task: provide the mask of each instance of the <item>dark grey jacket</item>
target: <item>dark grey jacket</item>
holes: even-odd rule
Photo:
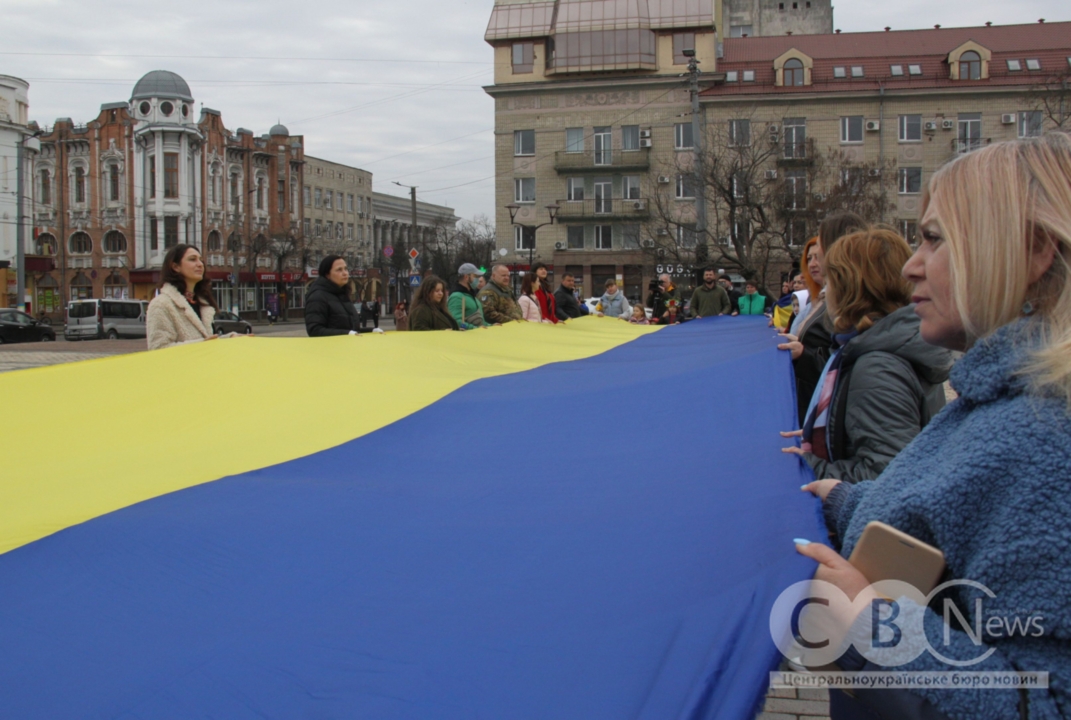
[[[809,453],[803,454],[818,479],[833,478],[854,482],[876,478],[895,457],[945,405],[944,384],[954,361],[948,350],[924,343],[919,333],[919,319],[914,313],[914,305],[909,305],[880,320],[866,331],[851,340],[842,350],[843,358],[836,382],[826,431],[832,445],[833,461],[827,461]]]

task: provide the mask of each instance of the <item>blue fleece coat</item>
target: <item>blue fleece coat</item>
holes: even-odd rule
[[[1032,346],[1030,321],[1018,320],[976,345],[951,369],[951,382],[961,396],[945,408],[893,461],[878,479],[853,485],[840,483],[826,499],[826,520],[842,542],[842,555],[848,558],[868,521],[881,520],[944,551],[948,569],[946,577],[981,582],[997,596],[984,602],[983,623],[991,617],[1041,617],[1042,637],[1032,637],[1038,626],[1012,637],[983,634],[983,643],[996,651],[982,663],[962,669],[973,671],[1049,671],[1050,689],[1029,691],[1029,718],[1071,718],[1071,421],[1064,398],[1039,396],[1030,390],[1028,380],[1016,374]],[[1018,692],[1013,690],[911,690],[947,716],[972,720],[1018,718]],[[948,657],[975,658],[981,654],[965,631],[953,628],[950,646],[938,648]],[[908,602],[903,613],[923,613],[928,637],[941,639],[945,624],[940,613]],[[926,652],[902,669],[944,671],[954,669]],[[974,606],[962,588],[951,592],[974,627]],[[866,670],[882,670],[868,662]]]

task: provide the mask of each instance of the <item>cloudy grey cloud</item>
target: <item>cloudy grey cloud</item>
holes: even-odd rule
[[[82,123],[96,117],[101,103],[127,100],[135,81],[148,70],[161,68],[177,72],[187,80],[198,103],[220,110],[227,128],[247,127],[259,135],[280,120],[295,134],[304,134],[308,154],[372,170],[377,191],[404,193],[390,181],[419,185],[420,198],[453,205],[462,217],[493,213],[493,102],[480,88],[492,82],[492,51],[482,38],[493,0],[368,0],[358,3],[327,4],[194,0],[165,5],[119,0],[104,2],[61,0],[0,0],[4,42],[0,46],[0,72],[31,81],[31,116],[44,126],[63,116]],[[965,4],[940,5],[927,0],[902,0],[894,4],[856,0],[835,5],[835,26],[846,32],[895,28],[1020,23],[1071,19],[1066,0],[1031,0],[1012,3],[983,0]]]

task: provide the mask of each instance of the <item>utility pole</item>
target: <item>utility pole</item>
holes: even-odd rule
[[[685,49],[683,54],[689,58],[688,67],[690,86],[693,142],[695,155],[694,159],[696,204],[696,236],[697,242],[705,242],[706,218],[704,156],[703,151],[703,136],[700,112],[699,93],[699,62],[696,58],[694,49]]]
[[[16,306],[18,310],[25,311],[25,287],[24,206],[24,181],[23,164],[25,136],[20,135],[16,149],[16,200],[17,204],[16,215],[16,257],[17,295]]]

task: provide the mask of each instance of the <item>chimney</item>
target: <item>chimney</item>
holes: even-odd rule
[[[885,32],[889,32],[891,31],[891,27],[887,26],[884,29]]]
[[[1045,23],[1045,19],[1043,18],[1042,18],[1038,20],[1039,24],[1043,24]]]
[[[934,27],[936,29],[940,29],[941,27],[941,25],[939,24],[935,24]]]
[[[840,34],[841,32],[841,30],[840,29],[836,29],[835,32],[836,34]]]
[[[792,31],[788,31],[787,30],[786,35],[790,36],[792,35]]]
[[[985,24],[985,27],[990,27],[992,26],[992,22],[991,21],[987,21]]]

